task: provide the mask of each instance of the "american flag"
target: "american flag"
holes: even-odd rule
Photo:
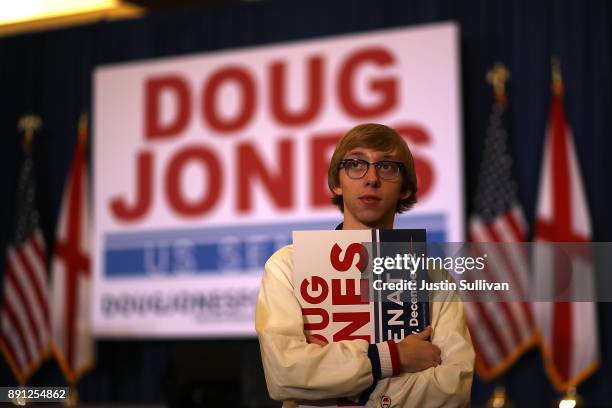
[[[582,300],[594,298],[594,277],[593,265],[587,251],[576,251],[564,260],[549,244],[536,245],[534,253],[534,269],[538,294],[550,293],[548,299],[553,299],[559,289],[569,290],[569,297],[556,302],[536,302],[535,307],[535,317],[541,333],[541,346],[546,370],[553,385],[560,391],[566,391],[575,386],[595,371],[599,364],[599,344],[597,318],[597,304]],[[548,127],[545,142],[536,215],[535,241],[544,242],[591,242],[591,229],[589,211],[571,130],[568,124],[563,108],[560,74],[556,73]],[[571,275],[576,276],[567,287],[563,288]],[[577,302],[566,301],[573,298],[581,300]]]
[[[53,349],[57,360],[69,383],[74,384],[80,375],[93,364],[94,344],[91,332],[89,315],[90,295],[90,250],[88,177],[86,157],[87,124],[86,117],[82,117],[79,127],[79,136],[64,193],[56,236],[56,242],[51,272],[52,278],[52,313]]]
[[[484,278],[491,282],[509,282],[513,294],[505,297],[500,296],[499,301],[480,301],[465,295],[465,311],[476,353],[476,370],[481,378],[492,379],[504,372],[518,359],[522,353],[536,343],[536,337],[532,312],[529,304],[525,302],[528,285],[528,268],[527,253],[521,245],[503,244],[488,245],[485,243],[520,243],[526,241],[527,229],[521,206],[517,198],[517,185],[512,175],[513,162],[508,146],[508,133],[505,118],[507,102],[505,94],[497,88],[496,98],[492,106],[474,203],[474,208],[469,220],[469,239],[476,250],[487,254],[486,267],[479,278]]]
[[[36,369],[49,352],[50,322],[50,313],[48,293],[47,257],[45,244],[39,221],[39,213],[36,207],[36,191],[35,168],[31,152],[33,127],[27,125],[24,145],[25,156],[20,172],[17,189],[15,219],[15,227],[6,251],[6,262],[4,270],[4,284],[2,306],[0,314],[0,347],[17,380],[23,384]],[[36,117],[25,117],[26,122],[39,121]]]

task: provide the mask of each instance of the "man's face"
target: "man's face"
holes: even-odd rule
[[[398,201],[410,197],[411,191],[401,194],[402,174],[392,180],[381,179],[378,175],[374,165],[370,165],[366,174],[360,179],[349,178],[345,169],[341,168],[339,172],[339,186],[333,188],[334,194],[343,196],[344,210],[344,229],[356,229],[373,228],[388,229],[392,228]],[[395,152],[383,152],[366,148],[356,148],[349,151],[342,159],[360,159],[371,163],[385,160],[399,161]]]

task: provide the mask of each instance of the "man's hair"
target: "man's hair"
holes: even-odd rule
[[[339,186],[340,163],[348,152],[356,148],[362,147],[384,152],[396,152],[399,161],[403,163],[401,171],[402,179],[401,194],[411,190],[411,194],[408,198],[398,201],[396,208],[396,213],[401,213],[410,209],[416,202],[417,182],[413,156],[408,146],[404,140],[393,128],[380,124],[368,123],[355,126],[344,135],[338,143],[332,156],[328,172],[328,185],[333,195],[332,201],[343,213],[344,209],[342,195],[336,195],[332,189]]]

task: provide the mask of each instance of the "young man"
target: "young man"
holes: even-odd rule
[[[431,296],[431,327],[418,334],[408,336],[398,343],[391,341],[370,345],[365,340],[349,340],[325,344],[304,333],[301,308],[293,287],[293,246],[289,245],[278,250],[267,262],[259,294],[256,315],[256,325],[268,390],[273,399],[285,401],[283,407],[333,404],[336,398],[345,397],[369,407],[453,407],[468,406],[473,373],[474,352],[464,318],[462,303],[455,292],[437,292]],[[363,124],[352,129],[340,140],[332,157],[328,174],[328,182],[335,203],[344,214],[342,229],[392,229],[396,214],[409,209],[416,201],[417,183],[413,158],[407,145],[395,130],[383,125]]]

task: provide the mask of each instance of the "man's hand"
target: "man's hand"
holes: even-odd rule
[[[402,371],[407,372],[418,372],[431,367],[435,367],[441,364],[441,352],[439,348],[431,343],[427,340],[431,334],[432,331],[431,327],[428,327],[420,333],[413,334],[406,337],[401,342],[397,343],[397,347]]]

